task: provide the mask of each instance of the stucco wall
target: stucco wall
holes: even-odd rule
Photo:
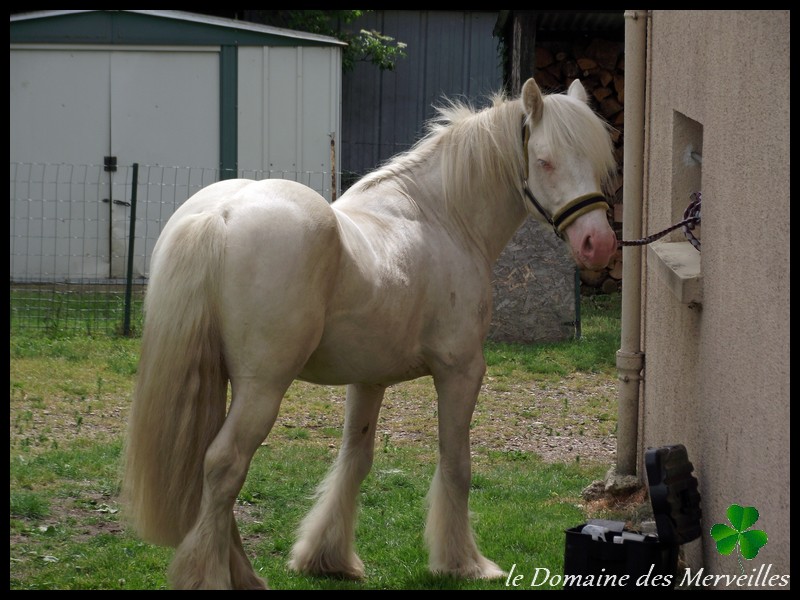
[[[761,565],[771,565],[771,574],[789,574],[789,442],[789,72],[789,11],[652,11],[648,39],[648,107],[646,119],[645,232],[655,232],[678,220],[689,199],[685,195],[686,180],[699,180],[702,191],[702,304],[692,305],[677,300],[646,255],[643,278],[643,345],[645,365],[641,412],[641,448],[677,443],[685,443],[701,487],[704,536],[685,547],[693,571],[703,566],[706,573],[738,575],[740,571],[735,554],[720,556],[708,532],[714,523],[727,523],[726,510],[731,503],[756,507],[761,516],[753,528],[765,530],[769,540],[754,560],[742,560],[746,575],[755,575]],[[702,167],[685,159],[686,140],[680,140],[687,122],[701,125]],[[686,239],[678,232],[672,240]]]

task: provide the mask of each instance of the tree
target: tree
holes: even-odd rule
[[[370,62],[382,70],[393,70],[398,60],[405,57],[406,44],[374,30],[361,30],[354,32],[347,28],[352,22],[369,11],[357,10],[243,10],[239,11],[208,11],[208,13],[229,17],[285,28],[334,37],[346,42],[348,46],[343,50],[342,59],[343,71],[350,71],[357,62]]]

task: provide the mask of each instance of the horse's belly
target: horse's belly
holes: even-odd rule
[[[298,378],[305,381],[326,385],[341,385],[353,383],[382,384],[387,385],[431,374],[429,368],[420,353],[409,351],[401,351],[384,343],[381,347],[364,342],[350,348],[347,343],[330,348],[324,343],[310,356]]]

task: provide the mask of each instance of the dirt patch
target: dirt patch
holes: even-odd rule
[[[537,378],[529,374],[516,372],[507,376],[487,376],[481,389],[470,428],[473,451],[530,452],[538,454],[547,462],[579,462],[613,464],[616,450],[616,383],[613,375],[602,373],[577,373],[564,377]],[[36,453],[63,446],[77,440],[108,441],[124,435],[130,404],[130,390],[121,393],[92,396],[43,399],[11,394],[11,448],[25,446],[28,452]],[[277,422],[269,438],[307,439],[311,443],[327,444],[333,451],[339,447],[344,416],[345,388],[316,386],[296,381],[287,393]],[[427,377],[390,387],[386,393],[377,428],[376,446],[411,444],[429,447],[433,452],[438,446],[436,394],[431,378]]]
[[[515,373],[507,377],[486,377],[473,415],[470,432],[473,451],[532,452],[540,455],[545,462],[585,462],[612,465],[616,450],[616,387],[614,377],[608,374],[577,373],[563,378],[538,379],[528,374]],[[429,377],[393,386],[387,390],[377,427],[376,446],[413,444],[436,449],[438,445],[436,392]],[[310,440],[342,427],[344,412],[344,388],[329,388],[326,404],[330,404],[327,416],[309,408],[301,399],[315,392],[309,384],[296,382],[288,394],[298,400],[286,402],[272,435],[295,435],[298,430],[308,430]],[[339,439],[328,440],[331,449],[338,448]]]

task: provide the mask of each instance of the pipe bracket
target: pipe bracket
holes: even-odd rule
[[[618,350],[616,354],[616,364],[619,375],[619,379],[625,382],[642,379],[641,373],[644,365],[644,352],[631,352]]]

